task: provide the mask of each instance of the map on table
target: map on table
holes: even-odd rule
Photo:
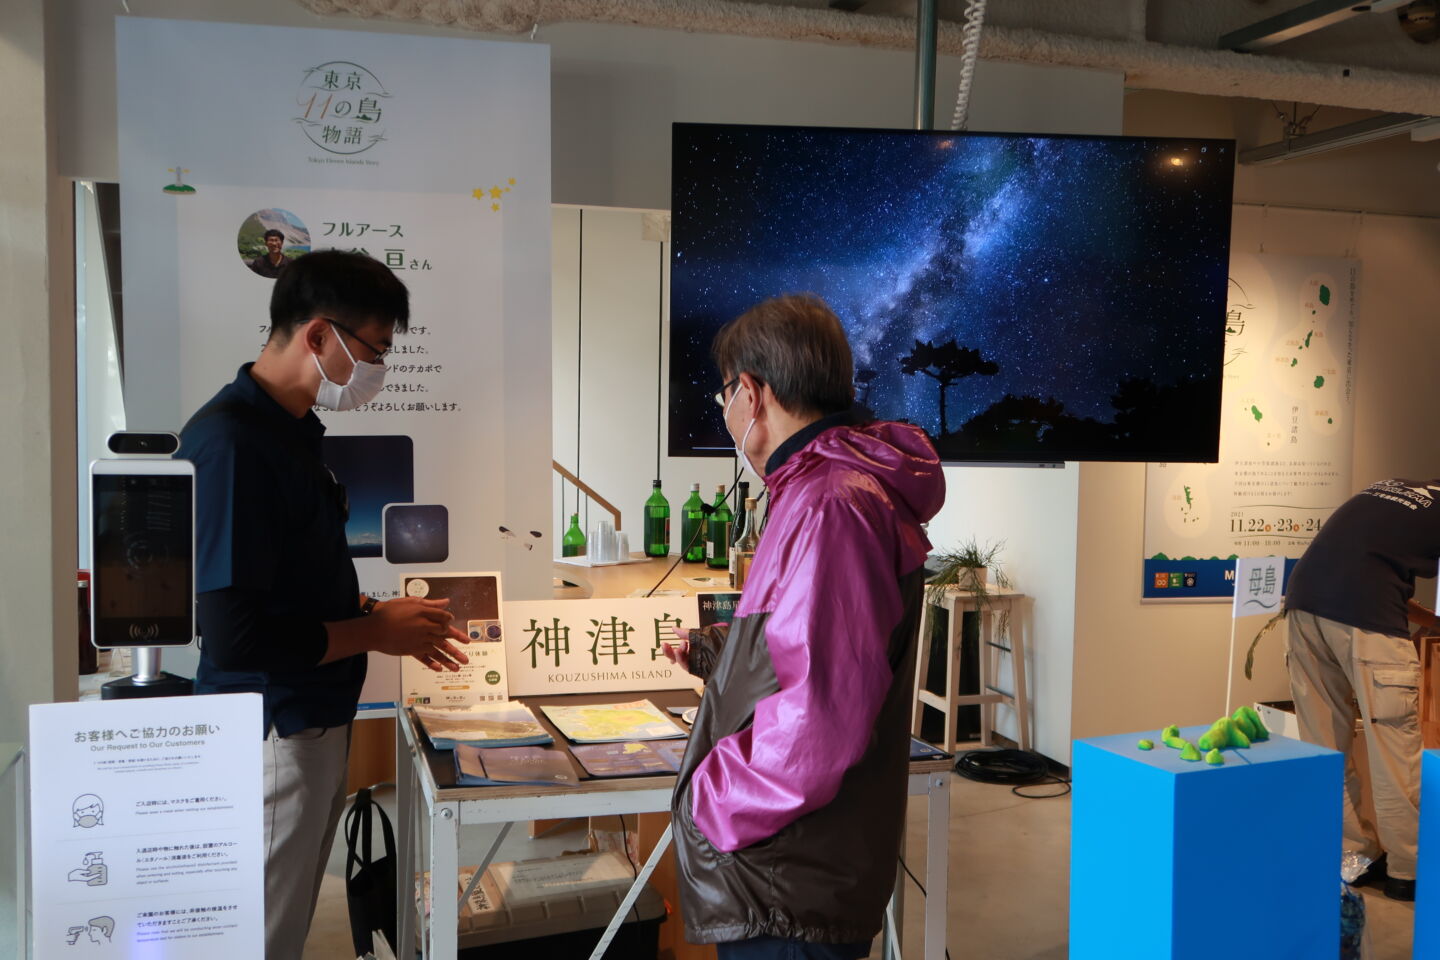
[[[686,732],[646,699],[624,703],[564,706],[556,705],[543,705],[541,709],[561,733],[574,743],[594,743],[681,738],[686,736]]]

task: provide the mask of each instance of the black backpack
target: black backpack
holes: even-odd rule
[[[357,792],[355,800],[345,819],[347,854],[345,881],[352,938],[357,958],[374,952],[373,931],[381,931],[396,954],[397,921],[396,910],[397,884],[397,862],[392,825],[384,810],[372,797],[370,788],[362,788]],[[380,821],[384,843],[384,856],[377,860],[372,857],[372,810]]]

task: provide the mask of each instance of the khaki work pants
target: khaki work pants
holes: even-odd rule
[[[340,816],[344,809],[350,726],[306,729],[281,739],[272,728],[264,743],[264,805],[266,960],[300,960]]]
[[[1373,859],[1386,852],[1388,875],[1406,880],[1415,878],[1418,830],[1419,777],[1422,748],[1418,711],[1420,668],[1414,645],[1407,639],[1367,631],[1293,609],[1285,617],[1288,627],[1287,664],[1302,740],[1345,753],[1344,849]],[[1363,723],[1377,824],[1371,825],[1359,813],[1360,779],[1351,755],[1356,706]]]

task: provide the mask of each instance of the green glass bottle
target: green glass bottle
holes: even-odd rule
[[[732,548],[744,533],[744,506],[749,497],[750,482],[742,480],[738,482],[737,488],[738,492],[736,499],[737,504],[735,522],[732,526],[730,545]]]
[[[699,493],[700,483],[692,483],[691,492],[682,509],[682,536],[680,544],[686,562],[704,562],[706,555],[706,545],[703,537],[705,522],[704,505]]]
[[[579,525],[578,514],[572,514],[569,528],[565,532],[562,541],[562,557],[584,556],[586,552],[586,539]]]
[[[670,506],[661,489],[661,481],[657,478],[653,483],[653,492],[646,502],[644,516],[644,548],[647,556],[656,557],[668,557],[670,541]]]
[[[726,489],[724,484],[718,484],[713,511],[708,521],[705,551],[705,559],[708,569],[728,569],[733,516],[726,502]]]

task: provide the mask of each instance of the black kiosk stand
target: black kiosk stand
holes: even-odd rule
[[[174,433],[116,433],[109,438],[108,447],[118,457],[94,461],[90,466],[91,638],[97,648],[133,647],[135,674],[103,684],[101,698],[107,700],[191,695],[194,682],[161,670],[163,647],[188,645],[195,638],[194,519],[194,467],[189,461],[172,459],[180,444]]]

